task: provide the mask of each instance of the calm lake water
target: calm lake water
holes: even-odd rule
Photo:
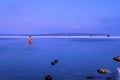
[[[120,67],[120,63],[114,61],[113,58],[119,55],[120,55],[120,40],[114,39],[35,39],[34,38],[32,47],[31,48],[28,44],[28,40],[26,39],[0,39],[0,80],[44,80],[44,77],[49,74],[52,75],[53,79],[54,80],[87,80],[86,77],[88,75],[92,75],[104,77],[111,76],[112,74],[112,76],[116,75],[116,68]],[[99,69],[100,68],[105,68],[111,71],[110,72],[109,74],[101,74],[97,73],[97,69]],[[51,61],[56,60],[54,59],[58,59],[59,61],[55,66],[51,66]],[[104,79],[94,79],[97,80],[106,80]]]

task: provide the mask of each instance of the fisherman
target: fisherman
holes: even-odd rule
[[[29,45],[32,46],[32,40],[33,40],[31,36],[29,36]]]

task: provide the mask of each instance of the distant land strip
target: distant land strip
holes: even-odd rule
[[[55,33],[51,34],[0,34],[0,38],[29,38],[27,37],[32,36],[34,38],[120,38],[120,36],[117,36],[106,34],[93,33],[89,34],[91,33]]]
[[[50,34],[0,34],[0,36],[90,36],[88,35],[97,36],[106,36],[110,34],[106,34],[96,33],[52,33]]]
[[[120,40],[120,36],[32,36],[32,38],[119,38]],[[29,38],[29,36],[0,36],[0,38]]]

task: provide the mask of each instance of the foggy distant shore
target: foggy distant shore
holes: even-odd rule
[[[54,36],[50,35],[52,36],[32,36],[32,38],[120,38],[120,36]],[[29,38],[29,36],[0,36],[0,38]]]

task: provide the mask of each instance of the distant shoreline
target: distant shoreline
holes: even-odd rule
[[[32,38],[109,38],[107,39],[112,38],[120,38],[120,36],[108,36],[110,37],[106,36],[32,36]],[[0,38],[28,38],[30,36],[0,36]]]

